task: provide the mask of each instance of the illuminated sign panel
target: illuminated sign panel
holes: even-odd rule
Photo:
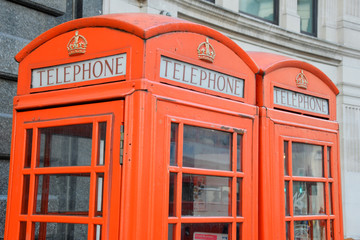
[[[319,114],[329,115],[329,101],[326,99],[313,96],[301,93],[280,88],[274,86],[274,104],[275,104],[296,109],[303,110]]]
[[[116,55],[99,58],[78,62],[42,68],[34,69],[32,71],[32,75],[31,88],[37,88],[46,87],[81,82],[126,75],[126,53]]]
[[[215,71],[191,64],[180,61],[167,57],[161,56],[160,73],[160,77],[166,79],[193,86],[226,94],[243,98],[244,96],[244,79],[238,78]]]

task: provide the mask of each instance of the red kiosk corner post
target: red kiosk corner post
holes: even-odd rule
[[[255,104],[255,74],[259,69],[250,57],[235,43],[217,31],[191,22],[159,15],[141,14],[116,14],[74,20],[51,29],[32,41],[15,57],[20,64],[17,96],[14,100],[14,118],[5,239],[120,239],[124,240],[145,239],[223,239],[257,239],[258,165],[258,109]]]
[[[268,53],[248,52],[261,69],[257,77],[257,104],[260,109],[259,166],[259,239],[304,239],[339,240],[343,238],[339,149],[339,127],[336,121],[336,96],[339,92],[331,80],[322,72],[310,64],[278,55]]]

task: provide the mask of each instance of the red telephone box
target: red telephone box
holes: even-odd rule
[[[5,239],[12,239],[161,239],[257,239],[257,196],[258,122],[255,92],[255,74],[259,69],[245,52],[227,37],[212,29],[185,21],[158,15],[134,14],[120,14],[80,19],[60,25],[42,34],[22,50],[15,58],[20,62],[18,89],[14,102],[14,122]]]
[[[317,68],[307,63],[272,54],[265,53],[249,52],[249,54],[255,61],[261,69],[257,77],[257,103],[260,108],[259,171],[259,239],[319,239],[323,240],[343,239],[341,197],[339,150],[339,131],[336,119],[336,96],[339,91],[329,78]]]

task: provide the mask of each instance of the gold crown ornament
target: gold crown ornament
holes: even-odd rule
[[[307,89],[308,81],[302,69],[301,72],[297,74],[296,79],[295,79],[297,87],[305,89]]]
[[[210,62],[212,63],[214,60],[216,53],[215,55],[215,51],[213,47],[209,42],[209,40],[210,39],[206,38],[206,41],[199,44],[198,48],[197,49],[198,54],[198,58],[205,61]]]
[[[81,54],[84,54],[86,51],[87,44],[87,40],[81,34],[80,36],[78,31],[76,31],[75,34],[70,40],[67,45],[67,48],[69,56]]]

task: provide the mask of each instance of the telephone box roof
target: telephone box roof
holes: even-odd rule
[[[335,84],[331,80],[328,76],[319,69],[314,66],[310,64],[305,62],[280,55],[271,53],[258,52],[254,52],[248,51],[248,55],[253,59],[260,69],[259,70],[259,74],[264,76],[269,73],[283,68],[289,67],[302,69],[310,72],[324,82],[333,92],[336,96],[339,92],[339,91]]]
[[[67,22],[57,26],[45,32],[36,38],[20,51],[14,58],[20,63],[24,58],[38,47],[49,40],[64,33],[77,29],[89,27],[105,27],[127,32],[135,35],[143,39],[148,39],[163,34],[173,32],[191,32],[205,35],[225,45],[237,54],[240,58],[244,60],[254,73],[257,73],[259,69],[257,66],[244,50],[233,41],[219,32],[211,28],[184,20],[167,16],[161,15],[137,13],[125,13],[121,14],[112,14],[78,19]]]

